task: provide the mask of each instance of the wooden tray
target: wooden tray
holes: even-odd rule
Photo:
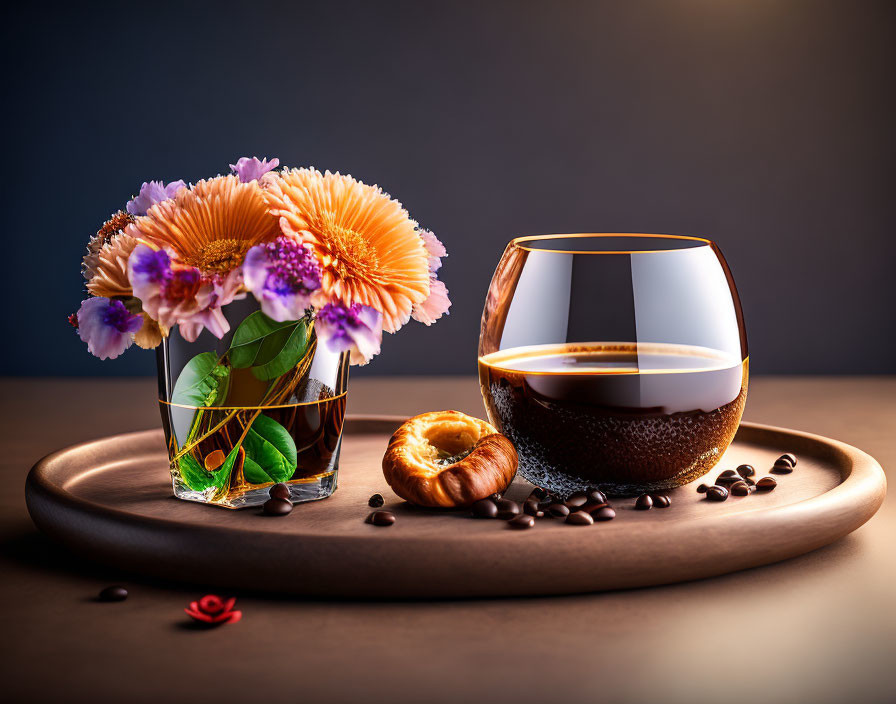
[[[819,548],[855,530],[875,513],[885,497],[886,481],[879,464],[867,454],[841,442],[800,432],[746,423],[711,476],[742,463],[752,463],[761,477],[782,452],[794,452],[800,460],[793,474],[780,476],[777,490],[710,504],[690,485],[671,491],[671,508],[634,512],[632,499],[616,500],[617,519],[580,528],[544,518],[531,530],[512,531],[500,520],[473,520],[467,511],[427,511],[405,504],[388,489],[379,466],[389,436],[402,420],[396,417],[349,417],[346,422],[339,474],[340,489],[328,500],[299,504],[287,518],[264,517],[258,509],[228,510],[177,500],[171,494],[166,453],[161,430],[130,433],[79,444],[46,456],[31,470],[26,483],[26,501],[33,520],[41,530],[83,556],[134,572],[219,586],[307,595],[350,597],[439,597],[559,594],[645,586],[702,578],[775,562]],[[370,494],[381,492],[399,520],[386,529],[365,524]],[[532,487],[517,478],[507,496],[521,500]]]

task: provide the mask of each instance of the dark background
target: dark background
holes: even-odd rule
[[[88,237],[148,179],[195,180],[220,172],[241,155],[278,156],[283,164],[339,170],[386,189],[447,244],[450,254],[442,272],[454,303],[450,316],[429,329],[414,323],[384,341],[383,353],[361,374],[474,373],[481,306],[493,270],[507,240],[523,233],[589,231],[696,233],[716,240],[728,258],[743,300],[751,347],[751,368],[760,373],[896,373],[893,273],[896,255],[893,209],[894,120],[893,77],[896,3],[729,0],[619,2],[128,3],[120,5],[23,3],[3,19],[5,158],[2,221],[5,262],[3,373],[29,375],[101,375],[154,373],[154,354],[134,349],[112,363],[93,359],[64,320],[83,298],[78,263]]]

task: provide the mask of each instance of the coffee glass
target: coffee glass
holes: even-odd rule
[[[748,383],[748,353],[741,306],[731,273],[718,246],[704,238],[667,235],[601,233],[517,237],[508,244],[491,281],[482,318],[479,351],[480,386],[490,421],[514,443],[520,457],[519,473],[531,482],[561,496],[595,486],[612,495],[629,495],[675,487],[701,477],[717,463],[732,440],[743,413]]]

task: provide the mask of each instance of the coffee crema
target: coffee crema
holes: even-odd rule
[[[480,384],[490,421],[513,442],[519,455],[519,474],[538,486],[563,495],[595,486],[615,495],[630,495],[682,485],[708,472],[718,461],[735,434],[743,412],[748,382],[748,359],[740,360],[708,348],[654,343],[569,343],[511,348],[479,357]]]

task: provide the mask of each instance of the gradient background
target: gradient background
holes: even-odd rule
[[[473,374],[482,301],[506,240],[525,233],[587,231],[663,232],[704,235],[720,243],[738,283],[750,336],[751,370],[760,373],[896,373],[892,275],[896,257],[893,216],[895,3],[862,1],[638,0],[623,2],[139,3],[75,6],[32,3],[7,13],[2,30],[7,124],[2,196],[7,342],[2,348],[3,373],[27,375],[154,375],[154,354],[135,349],[112,363],[93,359],[64,321],[83,297],[78,261],[88,237],[148,179],[195,180],[220,172],[241,155],[278,156],[282,163],[340,170],[387,189],[447,244],[450,254],[441,273],[455,302],[449,317],[430,329],[414,323],[384,341],[383,353],[360,374]]]

